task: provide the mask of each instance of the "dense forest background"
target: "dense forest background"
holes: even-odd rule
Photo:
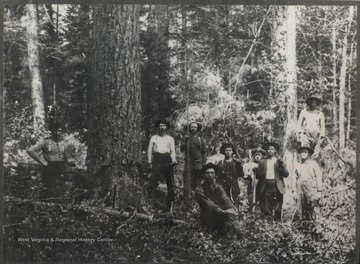
[[[105,261],[114,260],[136,262],[234,262],[257,263],[262,262],[353,263],[355,258],[355,162],[357,50],[356,9],[352,6],[266,6],[148,5],[136,6],[96,5],[23,5],[4,7],[4,109],[5,235],[5,258],[9,261]],[[240,158],[246,159],[248,149],[256,147],[266,139],[273,139],[282,143],[282,155],[290,168],[296,158],[294,124],[300,112],[305,106],[305,98],[315,93],[321,96],[327,135],[319,162],[322,167],[325,190],[318,210],[319,218],[315,229],[310,235],[294,229],[291,224],[296,201],[294,177],[285,182],[289,191],[285,199],[283,223],[274,226],[262,221],[257,214],[242,214],[243,240],[232,242],[207,234],[197,226],[198,211],[195,203],[190,215],[181,207],[183,158],[179,151],[176,173],[177,191],[177,218],[191,220],[182,224],[125,218],[96,211],[104,208],[99,201],[110,191],[113,183],[124,188],[117,201],[119,210],[130,205],[138,210],[147,200],[142,191],[147,182],[146,173],[142,165],[150,136],[155,133],[154,124],[158,118],[168,118],[172,125],[170,133],[179,145],[188,118],[201,121],[209,155],[216,155],[222,142],[235,143]],[[73,199],[85,190],[94,190],[95,196],[82,196],[81,208],[67,204],[44,203],[39,200],[40,168],[26,154],[26,148],[48,135],[47,124],[53,119],[62,121],[66,127],[66,139],[77,162],[76,169],[69,169],[69,188],[63,191]],[[95,244],[47,243],[24,244],[17,241],[18,236],[29,237],[89,237],[116,237],[116,241]]]

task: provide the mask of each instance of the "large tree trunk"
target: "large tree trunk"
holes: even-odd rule
[[[94,52],[93,61],[92,116],[89,129],[88,170],[96,180],[96,186],[95,197],[102,198],[110,193],[113,195],[112,191],[116,185],[116,190],[115,208],[130,205],[140,210],[145,193],[140,183],[138,165],[141,158],[140,135],[140,124],[141,112],[140,97],[141,93],[139,63],[139,5],[94,5]]]
[[[338,113],[337,104],[336,98],[337,98],[336,94],[337,88],[337,56],[336,37],[336,27],[334,22],[334,25],[332,29],[332,40],[333,60],[333,94],[332,92],[333,100],[333,110],[332,108],[333,116],[333,131],[337,131],[338,127],[338,123],[337,122],[338,118],[337,111]]]
[[[290,173],[289,177],[285,182],[287,190],[284,199],[284,210],[291,211],[290,209],[294,208],[292,193],[291,191],[295,189],[296,182],[292,174],[294,163],[296,160],[296,152],[291,141],[291,136],[295,128],[297,117],[297,92],[296,81],[297,77],[296,72],[296,6],[289,6],[285,7],[276,7],[276,17],[273,24],[273,37],[276,44],[272,45],[274,57],[279,64],[275,66],[276,75],[274,71],[273,77],[278,86],[276,89],[279,94],[280,92],[279,102],[285,104],[286,108],[285,119],[286,117],[283,139],[284,161]]]
[[[27,4],[27,16],[28,20],[27,25],[28,52],[28,57],[29,71],[31,83],[31,89],[33,112],[33,121],[34,133],[37,138],[42,136],[45,129],[45,120],[44,99],[42,83],[39,67],[39,59],[38,36],[37,6],[33,4]]]
[[[339,103],[339,149],[340,151],[344,150],[345,146],[345,90],[346,80],[347,62],[348,58],[347,54],[348,46],[348,37],[350,29],[350,27],[353,17],[353,10],[354,10],[353,6],[349,6],[349,12],[348,23],[347,23],[344,37],[343,41],[342,60],[342,64],[340,72],[340,80]]]

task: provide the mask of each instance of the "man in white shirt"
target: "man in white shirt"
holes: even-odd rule
[[[151,137],[147,151],[148,163],[152,171],[150,182],[150,187],[152,192],[157,188],[160,177],[164,177],[167,187],[167,209],[170,210],[172,205],[174,201],[175,194],[175,190],[174,173],[173,166],[177,164],[175,150],[175,142],[173,137],[167,135],[167,130],[170,126],[169,122],[165,120],[158,120],[155,125],[158,130],[158,134]]]
[[[276,221],[280,221],[281,219],[282,206],[283,202],[283,197],[285,190],[284,178],[288,177],[289,173],[283,161],[277,158],[277,154],[279,150],[279,145],[273,141],[268,143],[264,144],[263,148],[267,151],[267,158],[260,161],[256,172],[256,176],[259,180],[259,194],[261,197],[260,204],[260,208],[264,215],[272,218]]]
[[[315,220],[314,209],[318,202],[321,196],[322,188],[322,173],[320,167],[314,159],[313,161],[310,157],[314,151],[311,147],[307,146],[302,146],[297,149],[297,151],[300,155],[300,162],[295,165],[295,172],[297,179],[297,187],[299,196],[298,203],[298,209],[300,214],[301,219],[307,221],[311,220]]]

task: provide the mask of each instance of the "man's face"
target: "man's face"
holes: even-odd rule
[[[225,152],[225,157],[229,158],[232,157],[233,151],[231,147],[229,147],[225,149],[224,154]]]
[[[62,135],[62,128],[57,128],[59,129],[56,129],[51,132],[52,134],[53,139],[57,140],[60,139],[61,139]]]
[[[317,101],[314,99],[310,99],[308,102],[308,103],[311,108],[315,108],[317,105]]]
[[[161,132],[165,132],[167,128],[166,124],[162,123],[160,123],[159,126],[159,131]]]
[[[270,157],[274,156],[274,155],[276,151],[274,146],[270,146],[267,148],[267,152]]]
[[[198,131],[198,124],[194,123],[190,124],[190,133],[194,134],[195,133]]]
[[[213,168],[209,168],[205,171],[204,180],[209,183],[214,183],[215,181],[215,170]]]
[[[308,150],[304,149],[300,151],[300,156],[302,160],[306,160],[308,157],[309,159],[309,156],[310,154]]]
[[[257,163],[258,162],[262,159],[263,159],[263,154],[262,154],[258,152],[258,154],[257,152],[254,159]]]

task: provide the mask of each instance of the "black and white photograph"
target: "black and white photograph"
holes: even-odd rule
[[[2,66],[3,70],[3,243],[4,263],[242,263],[246,264],[289,263],[353,264],[360,260],[356,244],[356,179],[357,27],[357,7],[354,3],[273,5],[265,4],[195,4],[101,3],[92,4],[3,4]]]

